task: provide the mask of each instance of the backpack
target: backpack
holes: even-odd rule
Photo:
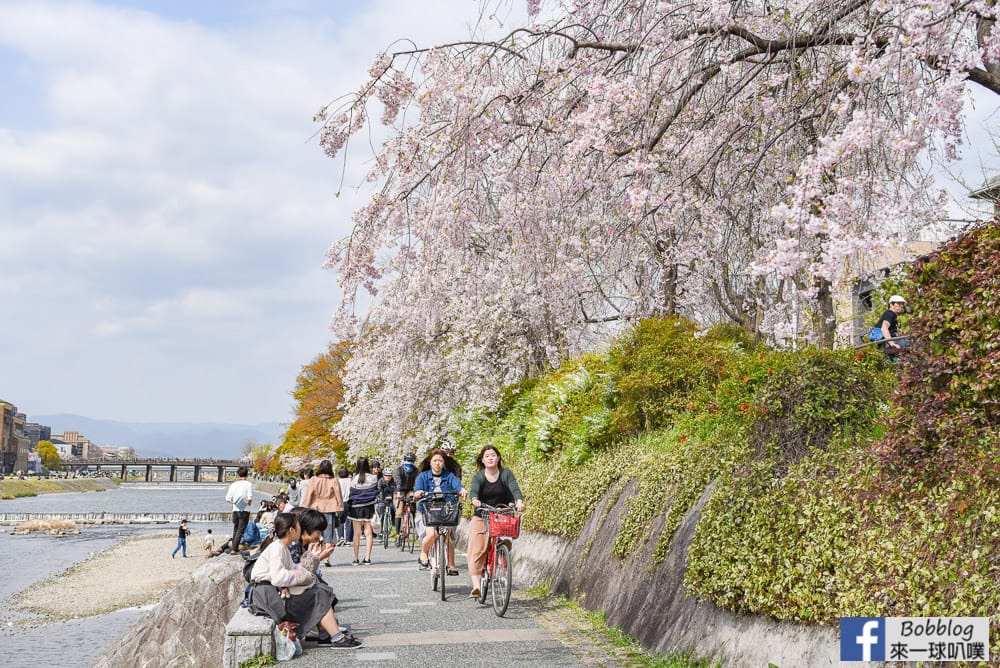
[[[869,333],[867,337],[869,341],[880,341],[884,339],[884,335],[883,334],[880,326],[874,326]]]
[[[253,555],[245,557],[245,563],[243,567],[243,575],[247,583],[251,583],[251,573],[260,554],[259,552]]]

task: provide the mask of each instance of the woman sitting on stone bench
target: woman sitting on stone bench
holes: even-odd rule
[[[335,596],[331,588],[316,578],[315,571],[319,561],[329,558],[334,548],[332,544],[314,543],[304,552],[298,566],[292,561],[288,546],[300,537],[301,532],[298,519],[294,514],[279,514],[275,519],[273,533],[268,538],[252,570],[249,598],[249,609],[253,614],[271,617],[276,623],[291,622],[304,632],[319,624],[331,638],[320,645],[338,648],[355,648],[362,643],[351,635],[342,633],[332,608]]]

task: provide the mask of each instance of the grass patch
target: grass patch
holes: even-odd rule
[[[543,601],[546,605],[546,618],[556,617],[560,626],[567,627],[573,632],[584,636],[600,650],[612,656],[618,665],[634,668],[721,668],[721,660],[698,659],[692,652],[681,652],[664,655],[651,653],[644,649],[638,641],[626,633],[619,627],[608,624],[603,612],[586,610],[577,600],[553,593],[548,580],[524,591],[527,597],[536,601]],[[572,647],[575,643],[570,640],[568,644]]]
[[[239,668],[264,668],[262,667],[277,665],[278,662],[276,658],[272,656],[262,654],[239,663]]]
[[[101,479],[33,479],[21,480],[13,479],[0,479],[0,499],[7,499],[36,496],[41,493],[104,491],[108,488],[108,481]]]

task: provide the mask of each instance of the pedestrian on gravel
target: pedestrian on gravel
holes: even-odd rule
[[[233,535],[230,542],[230,554],[238,555],[240,543],[250,519],[250,508],[252,504],[253,490],[251,482],[247,479],[249,472],[247,466],[240,466],[237,471],[237,480],[229,486],[226,496],[226,501],[232,504]]]
[[[186,559],[186,539],[189,534],[190,536],[190,531],[187,527],[187,521],[185,519],[180,521],[177,545],[172,553],[172,558],[174,558],[178,550],[182,551],[182,557]]]
[[[212,529],[208,529],[205,538],[203,542],[203,548],[206,558],[209,558],[213,556],[215,548],[214,541],[214,537],[212,534]]]

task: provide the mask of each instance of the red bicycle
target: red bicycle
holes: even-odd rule
[[[519,537],[522,514],[511,508],[497,507],[481,504],[477,512],[483,519],[487,527],[487,557],[480,583],[480,593],[477,601],[485,605],[488,593],[492,595],[492,603],[496,615],[502,617],[508,608],[512,587],[512,565],[510,551],[511,541]]]

